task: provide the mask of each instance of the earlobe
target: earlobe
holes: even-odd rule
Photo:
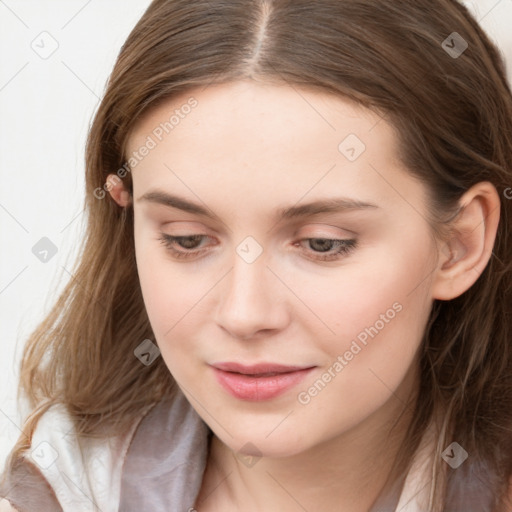
[[[500,199],[495,187],[489,182],[481,182],[470,188],[462,197],[459,202],[462,208],[455,220],[451,224],[451,235],[439,252],[439,258],[432,285],[432,298],[440,300],[450,300],[459,296],[469,289],[480,276],[491,258],[500,216]]]
[[[128,206],[131,202],[131,196],[128,190],[126,190],[122,181],[117,175],[113,174],[108,174],[106,181],[107,185],[107,189],[114,200],[119,206],[124,207]]]

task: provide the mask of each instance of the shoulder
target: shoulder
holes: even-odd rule
[[[89,511],[92,499],[102,510],[114,510],[118,501],[122,467],[127,448],[137,421],[129,431],[115,437],[87,437],[77,434],[73,419],[64,405],[56,404],[46,411],[39,420],[33,433],[29,450],[25,453],[24,458],[18,461],[17,466],[10,469],[10,479],[14,487],[7,498],[22,509],[34,510],[24,504],[38,503],[39,499],[45,499],[54,506],[57,501],[61,510],[79,512]],[[38,510],[59,510],[48,505],[47,509],[41,506]],[[11,504],[6,510],[12,510]]]
[[[0,502],[0,512],[18,512],[10,503],[10,502],[5,499],[1,499]]]

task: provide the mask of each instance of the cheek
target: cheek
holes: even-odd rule
[[[200,287],[196,280],[174,262],[170,261],[164,247],[158,241],[136,238],[135,249],[139,280],[146,310],[152,327],[158,342],[163,342],[171,338],[175,332],[186,329],[189,322],[189,317],[193,317],[193,310],[207,290],[207,286],[204,279]]]
[[[219,271],[200,271],[195,266],[171,261],[164,247],[151,240],[138,243],[136,239],[136,255],[139,279],[146,310],[162,359],[177,382],[188,387],[193,382],[195,386],[202,386],[203,373],[199,371],[204,363],[204,347],[200,342],[200,333],[204,332],[203,325],[211,321],[212,314],[210,300],[215,294],[215,286],[219,279]]]
[[[394,249],[383,247],[379,250],[367,251],[372,255],[349,263],[335,274],[311,278],[301,285],[298,277],[294,283],[302,288],[298,294],[302,293],[311,309],[326,325],[318,327],[326,334],[322,337],[325,341],[324,350],[333,356],[350,349],[352,340],[359,340],[362,346],[371,339],[384,337],[385,333],[390,333],[403,328],[414,336],[422,330],[423,321],[429,310],[428,295],[428,284],[429,254],[425,243],[418,243],[417,247],[410,246]],[[319,320],[308,314],[310,326]],[[314,291],[307,296],[307,289]]]
[[[308,404],[303,412],[309,414],[315,411],[321,417],[323,410],[333,410],[333,403],[344,405],[334,414],[339,422],[351,421],[346,411],[360,411],[352,419],[362,418],[376,410],[393,396],[406,402],[410,385],[400,386],[414,363],[430,310],[428,276],[429,260],[428,245],[418,243],[395,251],[376,251],[373,262],[363,262],[351,272],[347,272],[343,279],[344,288],[335,295],[335,299],[317,304],[318,310],[327,313],[325,320],[337,334],[318,338],[318,347],[326,356],[320,374],[300,388],[301,395],[297,397],[300,404]],[[321,296],[328,297],[328,288],[334,289],[337,285],[325,283]]]
[[[193,345],[192,341],[198,330],[198,320],[197,313],[198,303],[207,290],[200,290],[193,286],[187,286],[187,282],[182,273],[176,272],[176,266],[171,264],[162,257],[156,257],[148,251],[140,251],[138,260],[140,284],[147,313],[162,358],[173,377],[180,383],[193,381],[197,381],[197,372],[193,363],[200,360],[200,354],[196,353],[197,347]]]
[[[350,410],[360,410],[361,414],[369,413],[381,405],[393,395],[398,396],[404,392],[403,401],[407,399],[407,387],[399,389],[401,383],[414,362],[431,308],[428,274],[429,264],[428,246],[423,244],[390,254],[381,254],[382,259],[376,259],[373,265],[364,264],[344,280],[344,293],[336,294],[336,301],[317,305],[330,313],[327,320],[336,332],[335,336],[322,338],[322,349],[327,357],[321,380],[329,382],[325,385],[317,379],[307,383],[301,389],[303,393],[300,403],[315,402],[312,407],[319,411],[329,407],[332,402],[342,400],[344,407]]]

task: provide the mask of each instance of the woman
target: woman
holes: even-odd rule
[[[87,189],[88,229],[74,277],[48,317],[30,338],[23,358],[21,386],[35,408],[10,456],[2,488],[12,510],[74,510],[325,510],[504,511],[511,506],[512,442],[511,265],[512,99],[501,56],[465,7],[453,0],[385,1],[265,1],[193,2],[154,0],[123,46],[90,132],[87,148]]]

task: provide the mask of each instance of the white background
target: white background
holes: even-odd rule
[[[84,146],[88,128],[121,45],[150,2],[146,0],[0,0],[0,348],[0,472],[8,451],[19,435],[20,415],[15,402],[19,360],[26,338],[43,318],[67,281],[75,258],[77,244],[84,229],[82,209],[84,194]],[[498,44],[508,59],[509,79],[512,83],[512,0],[467,0],[481,24]],[[44,264],[32,252],[32,247],[43,237],[49,238],[58,248],[56,255]],[[57,45],[56,51],[45,59],[32,49],[38,45],[47,49]]]

